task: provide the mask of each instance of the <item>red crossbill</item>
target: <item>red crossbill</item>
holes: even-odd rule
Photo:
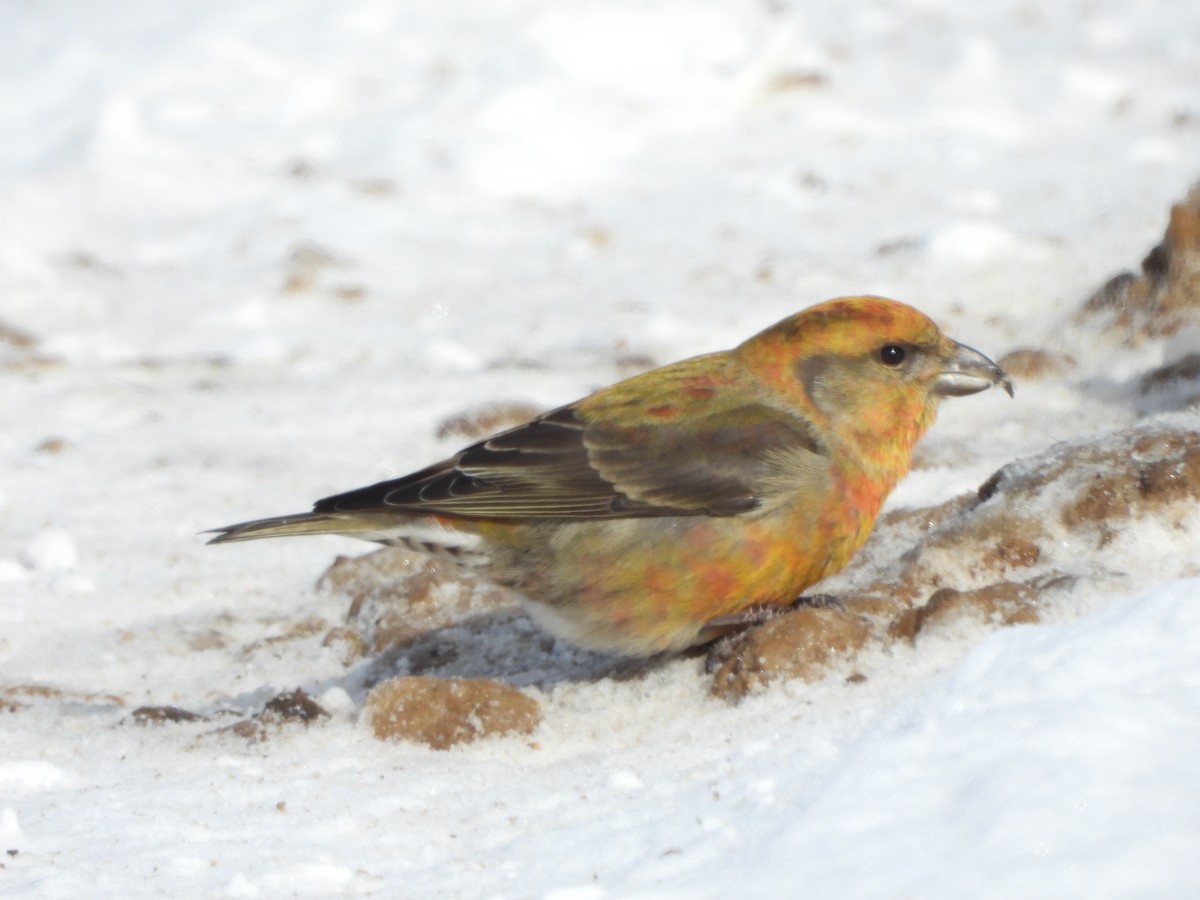
[[[941,397],[973,394],[997,384],[1013,394],[1005,373],[983,354],[945,337],[929,318],[907,305],[877,297],[833,299],[784,319],[729,351],[694,357],[633,377],[468,447],[446,460],[408,475],[320,500],[310,513],[258,520],[217,529],[213,543],[298,534],[343,534],[449,559],[519,593],[542,626],[583,647],[633,656],[673,651],[710,640],[751,611],[790,605],[809,586],[842,568],[867,538],[884,499],[909,468],[914,445],[932,423]]]

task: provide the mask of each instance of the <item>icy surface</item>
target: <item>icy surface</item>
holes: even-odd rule
[[[1128,348],[1071,319],[1088,293],[1159,240],[1169,207],[1200,174],[1200,3],[721,3],[705,0],[421,4],[363,0],[132,3],[53,2],[0,7],[0,463],[0,692],[0,746],[0,893],[6,897],[271,896],[710,897],[1194,897],[1200,895],[1200,585],[1184,561],[1200,559],[1196,531],[1134,522],[1114,545],[1123,591],[1078,590],[1071,617],[986,635],[982,628],[865,665],[865,683],[779,684],[733,708],[711,698],[696,659],[672,660],[631,680],[560,680],[535,688],[545,719],[532,738],[488,740],[448,752],[376,741],[357,717],[355,684],[335,650],[288,631],[303,620],[342,621],[346,601],[312,589],[333,556],[364,548],[332,537],[209,549],[195,532],[241,519],[303,510],[316,498],[420,467],[457,446],[434,433],[442,419],[497,398],[550,407],[646,366],[729,345],[799,308],[840,293],[882,292],[921,306],[957,338],[992,355],[1037,346],[1076,360],[1065,375],[948,403],[892,507],[935,504],[976,486],[999,466],[1065,439],[1123,427],[1161,409],[1135,389],[1140,372],[1198,349],[1197,331]],[[130,712],[144,703],[199,711],[248,710],[299,684],[332,715],[254,743],[209,723],[133,726]]]

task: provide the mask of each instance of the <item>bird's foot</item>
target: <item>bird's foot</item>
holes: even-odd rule
[[[823,609],[833,609],[843,612],[849,611],[845,603],[836,595],[824,593],[809,595],[798,596],[794,602],[783,611],[806,608]]]
[[[713,618],[706,624],[705,633],[712,635],[705,659],[705,672],[711,674],[738,652],[750,633],[755,627],[794,610],[805,608],[847,610],[845,605],[837,595],[823,594],[802,595],[788,605],[782,606],[763,604],[753,605],[737,612]]]
[[[704,634],[711,635],[705,660],[705,672],[709,674],[714,672],[725,662],[737,653],[753,628],[790,611],[794,606],[781,606],[762,604],[756,604],[730,614],[714,617],[706,625]]]

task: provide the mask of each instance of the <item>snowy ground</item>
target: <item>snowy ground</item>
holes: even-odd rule
[[[434,433],[445,417],[497,398],[551,407],[644,366],[729,345],[798,308],[839,293],[881,292],[919,305],[956,337],[996,357],[1024,345],[1070,354],[1079,365],[1065,376],[950,403],[922,450],[933,461],[898,488],[893,506],[935,503],[975,487],[998,466],[1065,438],[1127,426],[1145,412],[1120,389],[1143,370],[1200,349],[1196,332],[1128,348],[1070,319],[1088,293],[1159,240],[1169,207],[1200,174],[1200,4],[1160,0],[1047,4],[921,0],[893,3],[476,0],[446,5],[357,0],[138,3],[53,0],[0,6],[0,672],[0,685],[50,688],[0,719],[0,893],[7,897],[369,895],[407,897],[1198,897],[1200,886],[1200,580],[1174,579],[1200,549],[1194,532],[1145,532],[1146,560],[1123,593],[1081,592],[1074,617],[987,634],[981,629],[880,664],[866,683],[778,684],[734,707],[711,698],[696,659],[673,660],[631,681],[568,680],[534,689],[546,719],[532,738],[492,739],[447,752],[376,740],[356,715],[352,674],[319,639],[268,642],[304,619],[341,620],[346,603],[312,587],[333,556],[364,548],[332,537],[210,549],[195,532],[245,518],[303,510],[316,497],[405,472],[457,448]],[[134,727],[128,713],[141,704],[248,710],[298,684],[324,701],[333,719],[255,743],[202,726]]]

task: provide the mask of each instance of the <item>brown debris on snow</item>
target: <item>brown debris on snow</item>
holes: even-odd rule
[[[9,711],[16,711],[40,702],[49,701],[78,704],[87,706],[118,707],[125,705],[125,700],[116,694],[59,688],[41,684],[19,684],[0,688],[0,708]]]
[[[1060,376],[1076,367],[1076,360],[1070,356],[1036,348],[1020,348],[1007,352],[996,362],[1010,377],[1019,381],[1031,381]]]
[[[290,623],[278,634],[256,640],[243,647],[243,653],[250,654],[262,648],[276,644],[302,640],[324,632],[330,626],[325,620],[316,616],[311,616],[299,621]]]
[[[292,247],[285,265],[285,274],[281,292],[287,294],[295,294],[307,292],[315,288],[325,270],[345,265],[344,261],[323,245],[312,241],[301,241]]]
[[[1190,353],[1178,359],[1142,374],[1138,382],[1138,388],[1144,396],[1152,397],[1154,406],[1164,409],[1188,409],[1200,406],[1200,353]]]
[[[281,724],[297,722],[307,725],[315,721],[329,717],[329,713],[301,689],[297,689],[278,695],[266,703],[259,717],[261,721],[271,724]]]
[[[1119,432],[1053,446],[1037,456],[1005,466],[985,482],[974,497],[960,498],[923,515],[933,526],[902,558],[904,568],[898,580],[908,593],[947,586],[940,571],[954,569],[964,572],[976,587],[1018,573],[1043,574],[1057,570],[1068,571],[1083,563],[1079,547],[1094,551],[1108,542],[1104,535],[1132,519],[1155,516],[1176,526],[1200,498],[1200,436],[1190,424],[1151,423]]]
[[[469,441],[481,439],[504,429],[523,424],[545,411],[531,404],[519,402],[502,402],[498,401],[471,408],[446,418],[438,424],[435,434],[438,439],[460,438]]]
[[[208,721],[207,717],[188,710],[173,706],[142,706],[132,711],[130,717],[134,724],[146,726],[201,721]]]
[[[1176,528],[1183,528],[1182,519],[1200,499],[1200,434],[1190,429],[1146,434],[1133,439],[1117,458],[1111,458],[1104,470],[1095,472],[1089,483],[1061,511],[1061,521],[1069,529],[1090,531],[1097,536],[1098,546],[1103,547],[1112,539],[1114,532],[1129,520],[1154,515]]]
[[[892,639],[914,642],[919,634],[931,626],[942,625],[955,620],[971,619],[999,626],[1034,623],[1038,621],[1037,592],[1033,585],[1002,581],[977,589],[962,591],[951,588],[942,588],[934,592],[924,605],[908,609],[891,622],[887,629],[887,636]]]
[[[1103,317],[1107,329],[1120,335],[1126,343],[1133,345],[1145,338],[1169,337],[1186,325],[1200,325],[1200,185],[1195,185],[1182,202],[1172,207],[1164,238],[1143,260],[1141,275],[1125,271],[1111,279],[1086,302],[1080,314],[1081,320]]]
[[[452,566],[400,548],[384,548],[355,558],[338,557],[318,581],[318,588],[348,597],[351,601],[345,625],[329,630],[324,639],[327,645],[341,645],[344,658],[350,662],[362,655],[377,654],[409,642],[432,631],[461,621],[470,615],[513,605],[514,600],[508,593],[472,578]]]
[[[353,628],[348,626],[335,626],[326,633],[322,641],[322,646],[333,648],[338,655],[343,665],[348,666],[367,654],[368,648],[361,634]]]
[[[262,710],[249,717],[206,733],[201,738],[232,734],[254,743],[263,743],[285,726],[300,723],[306,727],[329,717],[329,713],[300,687],[292,691],[279,694],[265,703]],[[190,721],[186,719],[166,719],[166,721]]]
[[[1139,381],[1139,388],[1144,394],[1170,387],[1180,382],[1197,381],[1200,377],[1200,353],[1191,353],[1173,362],[1150,371],[1144,374]]]
[[[434,749],[442,750],[495,735],[530,734],[541,722],[541,711],[537,702],[517,689],[499,682],[482,679],[440,679],[421,676],[407,676],[386,681],[375,687],[365,701],[364,712],[375,736],[382,740],[406,740],[425,744]]]

